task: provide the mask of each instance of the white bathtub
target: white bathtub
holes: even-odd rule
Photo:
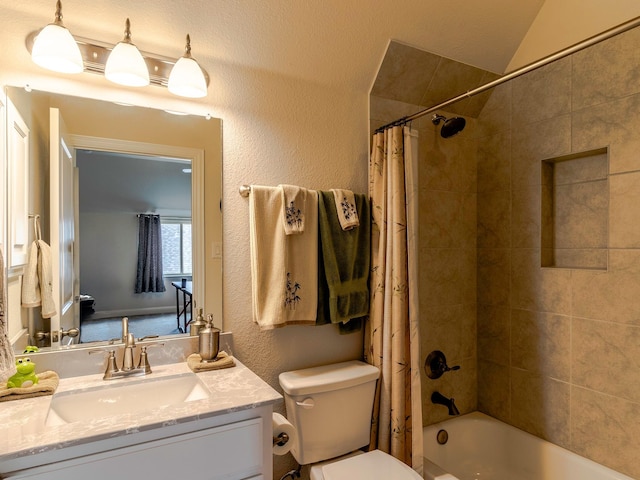
[[[635,480],[546,441],[478,412],[475,412],[424,428],[425,480],[533,480]],[[439,430],[446,430],[449,439],[445,445],[440,445],[437,440]]]

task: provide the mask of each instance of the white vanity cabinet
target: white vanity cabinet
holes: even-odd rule
[[[7,402],[0,411],[0,479],[58,480],[120,480],[152,478],[156,480],[183,479],[214,480],[273,480],[272,433],[273,404],[282,400],[280,394],[236,360],[236,367],[197,374],[199,379],[209,392],[208,397],[200,399],[105,417],[60,424],[48,425],[46,421],[52,397],[39,397]],[[102,374],[61,379],[57,393],[64,394],[103,385]],[[154,367],[154,377],[193,374],[184,362]]]
[[[147,441],[98,453],[84,455],[16,472],[3,478],[13,479],[52,480],[88,479],[99,480],[151,478],[158,479],[176,479],[195,478],[205,480],[233,479],[238,480],[266,480],[272,478],[272,469],[270,441],[270,423],[265,425],[265,417],[258,416],[252,418],[160,439]],[[265,436],[265,426],[269,429]]]

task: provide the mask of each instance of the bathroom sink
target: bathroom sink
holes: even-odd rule
[[[147,412],[153,409],[177,405],[187,402],[208,398],[210,394],[207,388],[193,372],[184,374],[154,378],[149,378],[118,384],[109,383],[98,387],[60,393],[53,396],[45,424],[51,426],[103,418],[121,414],[134,414],[140,412]]]

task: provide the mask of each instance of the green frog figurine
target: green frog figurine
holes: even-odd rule
[[[38,378],[35,373],[36,364],[27,357],[19,359],[16,359],[16,363],[17,373],[10,377],[7,382],[7,388],[22,388],[29,387],[38,383]]]

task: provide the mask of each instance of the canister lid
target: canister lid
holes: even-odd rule
[[[279,376],[279,382],[285,392],[290,395],[306,395],[340,389],[358,385],[368,382],[375,381],[379,376],[379,372],[378,368],[360,361],[349,361],[336,364],[326,365],[281,373]]]

